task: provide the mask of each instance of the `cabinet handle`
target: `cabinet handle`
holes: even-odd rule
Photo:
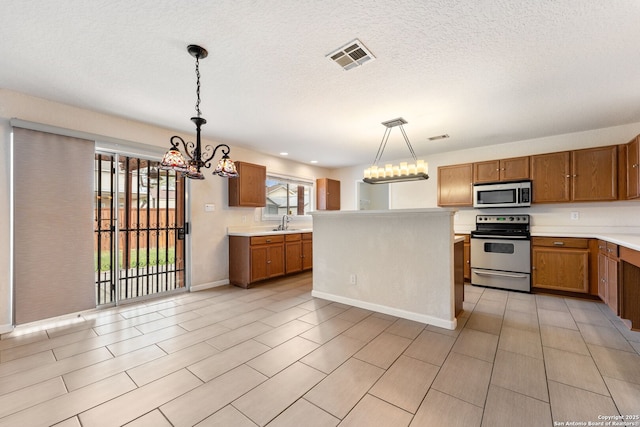
[[[566,178],[570,178],[572,176],[570,175],[566,175]]]
[[[270,264],[271,262],[271,260],[269,260],[268,259],[267,264]]]
[[[563,246],[564,244],[564,242],[560,241],[554,241],[553,244],[559,246]]]
[[[638,167],[638,164],[634,164],[633,163],[632,168],[634,168]]]
[[[267,243],[271,243],[271,239],[267,239],[266,241]]]
[[[577,175],[573,175],[574,178],[578,176]]]

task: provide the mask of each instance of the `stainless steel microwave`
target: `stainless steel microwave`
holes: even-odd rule
[[[526,181],[489,183],[481,184],[474,184],[473,189],[473,208],[498,208],[521,207],[529,207],[531,204],[531,180]]]

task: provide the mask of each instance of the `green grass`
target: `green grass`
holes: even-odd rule
[[[131,249],[130,256],[129,268],[163,265],[167,264],[167,259],[169,263],[175,262],[175,247],[171,247],[167,250],[163,249],[158,250],[153,248],[147,252],[147,248],[143,248],[138,251],[135,249]],[[97,254],[94,255],[95,263],[95,271],[98,271],[98,267],[100,267],[100,271],[107,271],[111,270],[111,252],[102,252],[99,265],[98,264]],[[123,265],[123,251],[120,251],[119,264],[121,269]]]

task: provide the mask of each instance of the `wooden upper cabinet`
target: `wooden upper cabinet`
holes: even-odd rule
[[[530,178],[529,168],[530,169],[528,156],[513,158],[480,162],[473,163],[473,182],[478,183],[504,181],[510,181],[525,180]]]
[[[232,178],[228,179],[228,198],[229,206],[238,207],[266,207],[266,167],[261,165],[253,164],[245,162],[235,162],[239,175],[237,178]]]
[[[500,180],[500,160],[494,160],[490,161],[479,162],[473,163],[473,183],[495,182]]]
[[[626,196],[627,199],[634,199],[640,197],[640,153],[639,146],[640,135],[626,145],[626,189],[627,187]]]
[[[551,203],[575,201],[598,201],[617,200],[617,185],[618,181],[617,162],[617,145],[531,156],[531,177],[533,181],[533,203]]]
[[[571,151],[571,157],[572,201],[598,201],[617,200],[618,196],[617,189],[617,145]]]
[[[571,153],[567,151],[561,152],[537,155],[530,156],[530,168],[531,178],[533,182],[532,187],[533,192],[532,203],[546,203],[567,202],[571,200],[570,183],[570,169]]]
[[[473,202],[472,186],[473,172],[473,163],[459,165],[443,166],[438,167],[438,206],[472,206]]]
[[[340,181],[327,178],[321,178],[316,180],[316,210],[340,210]]]
[[[530,179],[530,159],[528,155],[523,157],[512,158],[500,160],[500,179],[503,181],[508,181],[525,180]]]

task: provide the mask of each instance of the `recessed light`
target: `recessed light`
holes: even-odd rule
[[[315,164],[319,163],[318,162],[317,160],[311,160],[310,163]]]
[[[280,155],[285,156],[286,156],[290,153],[286,152],[280,152]]]

